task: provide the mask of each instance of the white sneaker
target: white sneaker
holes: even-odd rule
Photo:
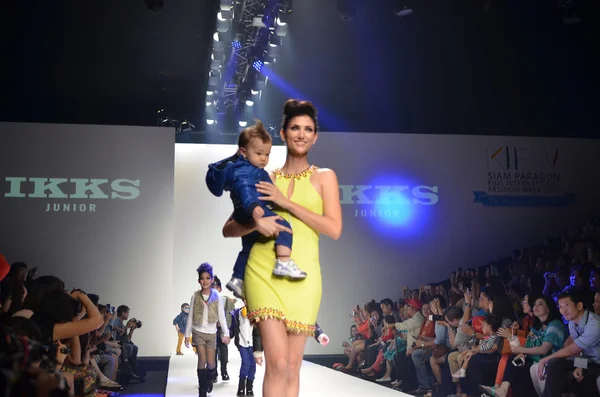
[[[287,263],[281,261],[277,258],[273,273],[274,275],[282,277],[287,277],[293,280],[301,280],[307,277],[307,273],[298,268],[294,261],[290,259]]]

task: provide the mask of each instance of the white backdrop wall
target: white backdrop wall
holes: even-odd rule
[[[340,353],[342,340],[348,337],[351,308],[373,299],[400,298],[402,286],[444,280],[454,268],[482,265],[525,245],[541,243],[547,235],[560,235],[569,228],[582,224],[598,213],[599,192],[594,188],[600,169],[597,159],[600,143],[595,141],[501,137],[321,133],[311,155],[311,163],[336,170],[341,187],[344,227],[343,236],[337,242],[324,237],[321,241],[321,259],[324,290],[319,322],[334,341],[326,349],[309,340],[307,354]],[[241,244],[238,239],[223,239],[220,228],[233,210],[227,197],[215,198],[206,189],[204,181],[207,164],[234,153],[235,146],[177,144],[176,148],[175,209],[174,312],[197,287],[195,268],[203,261],[209,261],[225,284]],[[275,146],[269,166],[274,169],[284,163],[285,149]]]
[[[143,321],[143,327],[135,332],[134,340],[140,347],[140,356],[167,356],[173,347],[163,336],[172,329],[168,314],[172,309],[172,303],[174,134],[172,129],[160,128],[77,125],[0,123],[0,250],[10,262],[23,261],[39,268],[37,275],[54,275],[65,281],[67,288],[77,288],[100,295],[100,303],[114,305],[127,304],[131,309],[130,316]]]
[[[176,336],[171,321],[198,286],[195,270],[201,262],[209,261],[225,284],[241,244],[239,239],[223,239],[220,228],[233,210],[228,197],[215,198],[206,189],[204,179],[208,164],[232,154],[237,148],[225,145],[173,145],[173,130],[156,128],[22,124],[0,123],[0,221],[0,251],[11,261],[24,261],[40,267],[40,274],[53,274],[64,279],[69,288],[76,287],[101,295],[101,303],[130,305],[131,315],[145,322],[135,337],[143,356],[166,355],[173,352]],[[319,322],[334,341],[325,349],[310,340],[307,350],[309,354],[340,353],[340,342],[348,336],[350,309],[371,299],[399,298],[402,286],[444,280],[455,266],[479,266],[524,245],[540,243],[547,235],[558,235],[598,214],[599,193],[595,188],[600,170],[597,159],[600,143],[595,141],[501,137],[321,133],[310,159],[314,164],[335,169],[339,178],[345,230],[340,240],[321,239],[321,257],[324,290]],[[281,167],[285,158],[285,148],[274,147],[269,168]],[[65,178],[64,183],[52,183],[46,178]]]

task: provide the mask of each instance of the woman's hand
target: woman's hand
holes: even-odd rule
[[[272,216],[259,219],[255,221],[256,226],[256,230],[261,234],[266,237],[277,237],[280,232],[287,232],[291,234],[294,232],[290,229],[276,222],[277,220],[281,220],[282,218],[278,216]]]
[[[466,303],[472,306],[473,304],[473,299],[474,299],[472,291],[469,288],[464,294],[464,298]]]
[[[503,328],[505,327],[498,329],[497,334],[497,336],[505,338],[510,338],[514,335],[513,334],[510,328]]]
[[[260,193],[259,199],[263,201],[269,201],[281,208],[286,209],[286,204],[290,201],[274,184],[262,181],[256,184],[258,193]]]
[[[230,342],[230,338],[231,337],[225,336],[221,338],[222,342],[224,343],[222,344],[228,345]]]

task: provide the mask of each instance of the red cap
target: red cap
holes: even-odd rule
[[[6,261],[5,257],[1,254],[0,255],[0,281],[9,273],[11,265]]]
[[[420,311],[423,305],[422,302],[418,299],[413,298],[413,299],[408,300],[407,299],[406,304]]]

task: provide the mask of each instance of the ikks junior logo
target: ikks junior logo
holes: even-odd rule
[[[417,186],[403,185],[340,185],[340,201],[342,205],[354,205],[353,217],[388,218],[397,218],[405,216],[407,208],[414,206],[433,206],[439,201],[438,190],[438,186],[416,185]]]
[[[107,200],[134,200],[140,196],[140,180],[120,179],[111,180],[107,179],[79,178],[54,178],[32,177],[5,177],[5,190],[3,195],[5,199],[29,199],[33,202],[42,200],[44,212],[95,212],[101,204]]]

